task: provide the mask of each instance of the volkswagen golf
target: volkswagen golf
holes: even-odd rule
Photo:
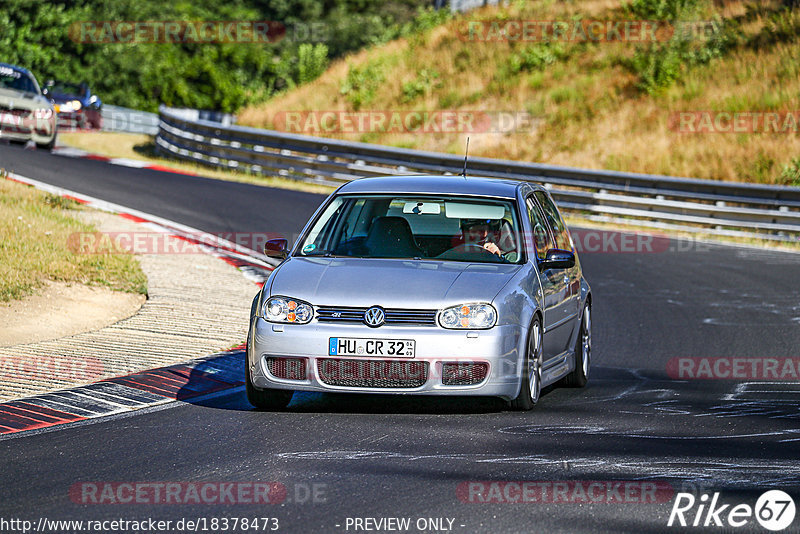
[[[512,409],[529,410],[539,401],[541,388],[557,383],[578,388],[586,384],[591,362],[591,293],[566,224],[546,189],[533,183],[487,178],[448,176],[398,176],[365,178],[349,182],[330,195],[311,218],[292,247],[285,238],[268,241],[264,253],[281,260],[252,303],[245,366],[247,396],[251,404],[262,409],[286,408],[294,391],[345,392],[428,395],[494,396],[506,400]]]

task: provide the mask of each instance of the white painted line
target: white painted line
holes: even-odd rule
[[[108,162],[112,164],[135,168],[145,168],[150,166],[151,164],[145,161],[137,160],[126,158],[111,158]]]
[[[91,153],[77,148],[62,146],[64,147],[56,147],[51,150],[51,153],[57,155],[61,156],[79,158],[87,156]]]

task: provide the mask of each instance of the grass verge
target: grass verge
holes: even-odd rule
[[[42,286],[45,280],[81,283],[87,285],[105,287],[113,290],[144,294],[147,290],[147,280],[136,258],[129,254],[74,254],[69,245],[71,235],[78,232],[95,232],[95,228],[76,219],[75,212],[84,208],[73,201],[0,178],[0,301],[9,301],[23,298]]]

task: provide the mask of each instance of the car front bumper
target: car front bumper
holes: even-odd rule
[[[46,144],[53,140],[56,130],[54,118],[46,119],[38,119],[34,117],[35,111],[27,110],[21,115],[15,114],[6,109],[0,108],[0,142],[4,139],[21,142],[31,140],[38,144]]]
[[[247,359],[253,385],[261,389],[282,389],[308,391],[399,394],[496,396],[508,400],[517,396],[520,384],[519,369],[524,332],[518,325],[496,326],[488,330],[451,330],[430,326],[386,326],[376,329],[357,324],[349,325],[320,323],[315,320],[305,325],[276,325],[257,317],[251,322]],[[415,387],[365,387],[334,385],[324,382],[318,371],[318,362],[323,359],[386,361],[415,361],[428,363],[427,377],[422,385]],[[415,339],[415,358],[344,357],[330,356],[328,351],[330,338]],[[489,367],[485,380],[471,385],[444,385],[442,379],[442,363],[487,363]],[[266,361],[271,357],[305,358],[305,380],[293,380],[278,378],[270,373]]]

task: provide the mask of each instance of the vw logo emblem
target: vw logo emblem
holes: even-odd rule
[[[364,314],[364,322],[367,326],[374,327],[378,327],[384,324],[385,318],[384,310],[378,306],[374,306],[366,310]]]

